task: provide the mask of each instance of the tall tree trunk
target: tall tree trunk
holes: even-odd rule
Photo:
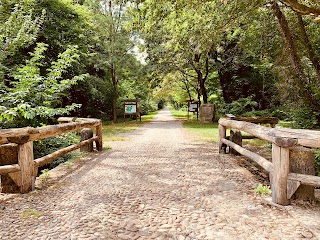
[[[204,104],[208,103],[208,100],[207,91],[205,87],[205,79],[204,79],[201,71],[200,70],[198,74],[198,78],[201,94],[202,95]]]
[[[111,72],[113,87],[113,122],[116,123],[117,121],[117,107],[118,91],[118,84],[116,76],[116,68],[114,64],[112,64],[111,67]]]
[[[298,25],[303,42],[306,47],[307,48],[309,57],[316,71],[316,73],[319,81],[320,79],[320,67],[319,60],[313,48],[309,38],[306,31],[302,17],[299,13],[296,13],[298,21]]]
[[[297,83],[299,89],[302,93],[304,102],[310,106],[310,103],[313,109],[318,109],[319,105],[313,96],[312,92],[308,86],[309,82],[309,80],[304,73],[300,58],[299,58],[296,47],[294,43],[293,36],[289,27],[289,25],[277,2],[274,1],[271,6],[274,13],[274,14],[278,20],[283,35],[286,43],[289,54],[291,58],[292,65],[295,72],[299,79],[296,83]]]
[[[207,55],[206,62],[206,73],[204,77],[203,74],[201,70],[195,65],[194,64],[194,68],[197,74],[197,79],[199,86],[201,94],[203,98],[203,101],[205,104],[208,103],[208,99],[207,92],[205,85],[205,82],[207,78],[208,74],[209,63],[208,62],[208,57]],[[201,54],[195,54],[194,57],[195,62],[199,65],[201,56]]]

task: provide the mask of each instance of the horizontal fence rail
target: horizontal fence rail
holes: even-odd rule
[[[96,149],[101,152],[102,148],[102,123],[100,119],[84,118],[74,118],[62,117],[57,120],[60,124],[34,128],[31,127],[21,128],[0,130],[0,147],[10,145],[11,151],[16,152],[18,156],[13,156],[11,160],[11,164],[3,164],[1,161],[0,172],[1,178],[7,179],[10,178],[10,182],[14,182],[22,193],[26,193],[34,190],[34,183],[39,167],[49,163],[54,160],[70,152],[89,144],[96,143]],[[95,136],[85,139],[79,143],[67,147],[59,150],[48,155],[34,160],[33,153],[33,141],[47,138],[83,129],[88,128],[92,132],[91,128],[95,128]],[[16,161],[15,158],[17,158],[17,163],[12,163],[12,161]]]
[[[219,153],[223,152],[224,145],[231,147],[232,149],[254,161],[264,169],[270,173],[271,186],[272,190],[272,198],[273,202],[283,205],[289,204],[289,200],[297,190],[301,184],[315,187],[320,185],[320,177],[312,175],[303,174],[290,172],[290,148],[297,146],[320,148],[320,131],[282,128],[272,128],[254,124],[257,123],[268,124],[273,125],[276,121],[271,118],[263,121],[259,123],[259,118],[254,119],[252,118],[240,118],[233,120],[237,118],[221,118],[219,121]],[[257,154],[252,152],[233,142],[226,135],[226,129],[236,129],[236,130],[250,134],[255,137],[272,143],[272,162],[271,162]]]

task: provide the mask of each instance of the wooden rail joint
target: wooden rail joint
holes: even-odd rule
[[[298,141],[296,138],[292,138],[280,137],[274,137],[274,142],[277,146],[285,148],[293,147],[293,146],[297,145]]]

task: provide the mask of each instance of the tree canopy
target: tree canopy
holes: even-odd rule
[[[233,111],[238,114],[256,115],[261,114],[271,115],[297,122],[300,126],[313,127],[320,123],[319,103],[320,99],[319,83],[320,73],[319,54],[320,44],[319,30],[320,8],[318,1],[306,0],[284,0],[278,1],[250,0],[165,0],[161,1],[153,0],[85,0],[81,1],[69,0],[5,0],[0,3],[0,105],[1,127],[44,124],[63,114],[85,117],[92,116],[115,121],[123,114],[122,101],[127,98],[140,98],[144,111],[154,110],[159,102],[168,101],[177,106],[183,106],[188,99],[200,100],[204,103],[215,103],[220,114]],[[306,114],[313,116],[307,119]]]

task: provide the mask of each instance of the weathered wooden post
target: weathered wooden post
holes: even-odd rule
[[[272,154],[273,170],[270,177],[271,181],[272,197],[272,201],[275,203],[282,205],[288,205],[289,201],[287,197],[287,184],[290,165],[289,164],[289,148],[287,148],[281,147],[273,143],[272,146]]]
[[[310,175],[315,175],[315,159],[314,152],[309,148],[298,146],[300,147],[294,147],[290,148],[290,172],[303,174]],[[296,185],[297,189],[292,189],[292,194],[293,194],[292,198],[307,201],[311,201],[315,200],[315,190],[314,186],[300,185],[300,182]]]
[[[91,128],[85,128],[80,131],[80,142],[87,140],[93,137],[93,132]],[[93,142],[91,142],[87,144],[80,147],[80,151],[83,152],[92,152],[93,150]]]
[[[221,140],[221,139],[226,138],[226,127],[225,127],[221,124],[218,125],[219,133],[219,137],[218,141],[219,147],[219,153],[224,153],[223,149],[222,148],[223,144]]]
[[[290,201],[288,197],[288,175],[290,171],[290,158],[289,149],[297,144],[297,139],[291,138],[279,137],[275,137],[272,146],[272,154],[273,170],[270,174],[272,193],[272,202],[282,205],[288,205]]]
[[[100,121],[100,124],[96,126],[96,135],[98,138],[98,140],[96,142],[96,147],[98,151],[102,151],[103,147],[102,136],[102,121]]]
[[[231,141],[238,145],[242,147],[242,136],[240,131],[235,131],[235,132],[231,130],[230,131],[230,141]],[[240,155],[237,151],[230,147],[230,154],[236,155]]]
[[[17,164],[18,162],[18,145],[13,143],[9,143],[11,144],[5,144],[0,146],[0,166],[2,165],[6,165]],[[14,181],[10,176],[10,173],[5,174],[1,175],[1,192],[6,193],[18,193],[20,192],[20,188]]]
[[[20,175],[21,177],[21,183],[20,192],[23,193],[27,193],[34,190],[35,184],[34,186],[35,180],[35,173],[34,162],[33,147],[33,143],[34,142],[31,141],[18,145],[18,163],[21,169]]]

